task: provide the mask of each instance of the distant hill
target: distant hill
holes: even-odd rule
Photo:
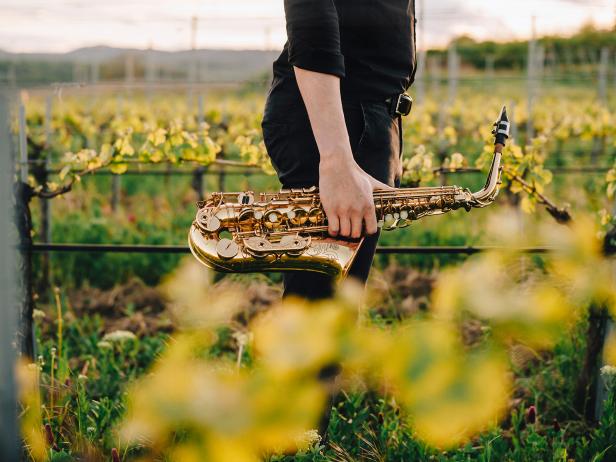
[[[96,46],[78,49],[67,53],[11,53],[0,50],[0,84],[3,80],[14,79],[19,86],[39,85],[59,82],[82,81],[99,81],[138,80],[162,81],[175,80],[202,82],[226,82],[245,81],[268,72],[274,60],[281,51],[240,50],[213,50],[205,49],[169,52],[165,51],[115,48],[104,46]]]

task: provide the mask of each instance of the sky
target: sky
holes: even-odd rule
[[[281,49],[286,39],[284,20],[283,0],[0,0],[0,49],[15,52],[65,52],[81,47],[103,45],[144,49],[150,47],[163,50],[189,49],[191,45],[191,18],[198,17],[195,40],[197,48],[264,49]],[[506,40],[529,38],[532,30],[532,16],[536,17],[537,34],[572,32],[589,21],[599,26],[611,26],[616,19],[616,0],[416,0],[418,15],[421,19],[420,46],[443,46],[454,36],[468,34],[480,39]]]

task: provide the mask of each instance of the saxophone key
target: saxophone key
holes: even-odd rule
[[[216,250],[219,256],[224,259],[231,259],[235,257],[239,252],[239,248],[238,244],[234,241],[228,238],[224,238],[219,241],[216,246]]]
[[[287,216],[290,223],[294,226],[301,226],[305,225],[308,220],[308,213],[303,209],[298,208],[288,212]]]
[[[389,213],[385,215],[384,220],[384,228],[387,229],[392,229],[392,227],[395,227],[395,224],[397,220],[394,216],[394,214]]]
[[[266,213],[263,222],[264,226],[269,230],[273,230],[277,229],[282,225],[283,219],[283,215],[279,211],[275,210]]]

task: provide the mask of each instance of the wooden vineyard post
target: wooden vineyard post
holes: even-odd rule
[[[224,169],[221,168],[219,173],[218,180],[218,190],[221,192],[225,192],[225,174]]]
[[[197,121],[200,129],[205,122],[205,112],[204,101],[204,97],[201,93],[198,98],[198,114]]]
[[[609,61],[610,53],[608,47],[603,47],[601,51],[598,67],[598,86],[597,90],[599,103],[606,108],[608,107],[608,81]],[[606,148],[606,141],[605,136],[594,136],[591,154],[591,161],[593,165],[597,164],[600,156],[605,154]]]
[[[15,290],[15,256],[14,245],[12,241],[11,222],[5,219],[0,221],[0,374],[0,437],[0,459],[8,461],[19,460],[20,451],[17,418],[17,410],[15,374],[16,351],[14,344],[17,327],[17,302]],[[5,214],[11,215],[12,192],[11,187],[13,172],[9,118],[10,97],[6,91],[0,89],[0,209]]]
[[[510,124],[510,128],[512,144],[516,142],[518,138],[518,128],[517,124],[515,120],[516,102],[512,100],[507,109],[509,114]]]
[[[448,53],[448,88],[449,104],[453,104],[457,96],[459,76],[460,59],[457,51],[455,43],[452,43],[449,48]]]
[[[599,101],[602,105],[607,106],[608,104],[608,76],[610,56],[610,51],[607,47],[603,47],[601,51],[598,74],[598,95]]]
[[[191,19],[191,37],[189,57],[187,73],[187,104],[188,110],[190,113],[193,106],[194,95],[195,91],[194,87],[198,77],[198,64],[197,43],[199,20],[197,16],[193,16]]]
[[[16,207],[15,214],[16,226],[19,238],[19,248],[21,249],[19,274],[21,278],[20,285],[21,292],[20,297],[21,305],[18,335],[18,340],[21,352],[30,358],[34,357],[33,321],[32,317],[34,306],[32,266],[32,221],[30,209],[30,202],[33,196],[33,190],[28,183],[27,133],[25,113],[25,106],[21,104],[19,110],[19,135],[20,157],[20,180],[15,183],[15,201]]]
[[[112,192],[111,207],[112,211],[116,211],[118,207],[121,188],[121,179],[120,175],[113,174],[112,177]]]
[[[46,149],[45,156],[45,177],[51,168],[51,163],[52,123],[52,97],[48,96],[46,99],[45,122],[45,145]],[[49,200],[42,200],[41,204],[42,212],[42,234],[46,243],[51,243],[52,240],[51,235],[51,204]]]
[[[614,323],[606,306],[592,305],[590,311],[586,339],[586,351],[582,370],[579,376],[576,388],[574,405],[576,410],[589,422],[596,422],[601,418],[606,389],[604,380],[600,373],[600,369],[604,364],[603,356],[605,343],[609,336],[615,329]],[[604,242],[604,255],[612,260],[613,278],[616,282],[616,236],[616,227],[613,227],[606,235]]]
[[[28,181],[29,168],[28,163],[27,140],[27,135],[26,118],[25,107],[23,103],[20,103],[19,108],[19,140],[20,162],[20,179],[22,183],[27,183]]]
[[[600,420],[602,416],[604,404],[606,397],[606,380],[599,371],[596,382],[595,394],[596,396],[594,412],[594,417],[596,421]],[[604,242],[604,253],[606,257],[611,258],[612,272],[612,278],[615,285],[616,283],[616,225],[606,235]],[[601,366],[605,365],[604,348],[607,341],[611,336],[616,334],[616,325],[613,318],[606,313],[606,326],[602,344],[601,355],[599,359]],[[613,213],[616,213],[616,204],[614,204],[614,209]]]
[[[119,202],[119,197],[121,189],[121,179],[120,175],[112,175],[111,194],[111,207],[112,211],[116,212]],[[123,114],[124,106],[124,102],[123,97],[121,94],[117,96],[116,117],[121,117]],[[129,76],[127,72],[126,77]]]
[[[529,41],[527,61],[527,113],[526,136],[526,143],[529,144],[534,136],[534,126],[533,121],[534,103],[537,91],[537,81],[538,77],[536,57],[537,55],[536,28],[536,17],[533,16],[532,21],[532,37]]]
[[[153,87],[155,79],[154,54],[151,43],[150,43],[147,50],[146,55],[145,75],[146,85],[146,98],[148,105],[152,105],[153,95]]]
[[[427,49],[424,38],[426,29],[425,20],[425,0],[419,0],[418,5],[418,20],[414,27],[418,28],[415,31],[417,42],[416,46],[418,50],[416,64],[417,66],[415,79],[416,95],[417,100],[420,104],[425,102],[426,88],[426,71]]]
[[[52,96],[47,96],[46,101],[44,129],[45,127],[45,163],[43,168],[42,183],[43,187],[46,187],[47,179],[51,166],[52,119]],[[41,232],[44,243],[52,243],[51,230],[52,225],[51,210],[51,203],[50,199],[40,198],[41,216]],[[45,252],[41,257],[41,268],[42,272],[41,291],[49,288],[50,276],[50,261],[51,255]]]
[[[199,201],[203,201],[204,199],[203,178],[205,170],[204,166],[199,166],[195,169],[193,177],[192,186],[196,193]],[[204,105],[204,97],[200,94],[198,98],[198,109],[197,118],[198,128],[198,132],[201,133],[201,128],[205,122]],[[200,134],[199,138],[199,142],[202,144],[203,140]]]
[[[425,102],[426,86],[425,76],[426,58],[427,52],[421,49],[418,53],[417,67],[415,83],[416,91],[416,96],[417,102],[421,104]]]
[[[437,155],[438,155],[439,166],[443,166],[447,154],[446,141],[444,137],[444,131],[446,120],[446,108],[443,104],[439,109],[437,128],[437,132],[439,135],[439,143]],[[443,169],[440,176],[440,182],[441,186],[447,186],[447,172]]]
[[[574,399],[574,406],[577,412],[588,422],[594,422],[596,417],[597,397],[597,391],[603,346],[607,330],[608,312],[605,306],[592,305],[590,309],[587,329],[586,334],[586,350],[583,365],[577,380]]]
[[[428,64],[429,76],[429,81],[430,83],[429,90],[431,94],[436,94],[440,91],[441,77],[441,62],[440,58],[436,56],[432,56],[427,60]]]
[[[199,201],[203,201],[204,199],[203,179],[205,168],[202,166],[200,166],[195,169],[193,176],[192,187],[196,193]]]
[[[601,354],[600,363],[601,364],[597,376],[595,393],[596,399],[595,398],[594,419],[595,421],[599,421],[603,413],[603,407],[606,396],[606,380],[600,372],[601,366],[605,365],[605,360]],[[612,318],[608,317],[606,313],[606,327],[603,340],[602,351],[608,338],[616,333],[616,327]],[[614,281],[616,284],[616,262],[613,263],[615,272],[614,277]]]

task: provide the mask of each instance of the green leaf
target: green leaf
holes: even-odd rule
[[[106,164],[111,161],[113,154],[113,147],[109,144],[106,143],[102,145],[102,146],[99,154],[102,165]]]
[[[607,188],[607,192],[608,198],[613,199],[616,195],[616,182],[612,183],[610,183]]]
[[[125,139],[123,142],[119,153],[122,155],[130,156],[134,155],[135,151],[133,147],[128,139]]]
[[[114,163],[116,164],[111,164],[110,169],[110,171],[114,174],[120,175],[125,173],[128,169],[128,164],[126,163]]]
[[[523,197],[520,203],[520,208],[521,206],[522,211],[528,214],[534,213],[535,209],[535,204],[533,200],[528,196],[524,196],[526,197]]]
[[[60,172],[59,175],[60,180],[64,180],[65,178],[71,171],[72,166],[69,164],[63,167]]]

